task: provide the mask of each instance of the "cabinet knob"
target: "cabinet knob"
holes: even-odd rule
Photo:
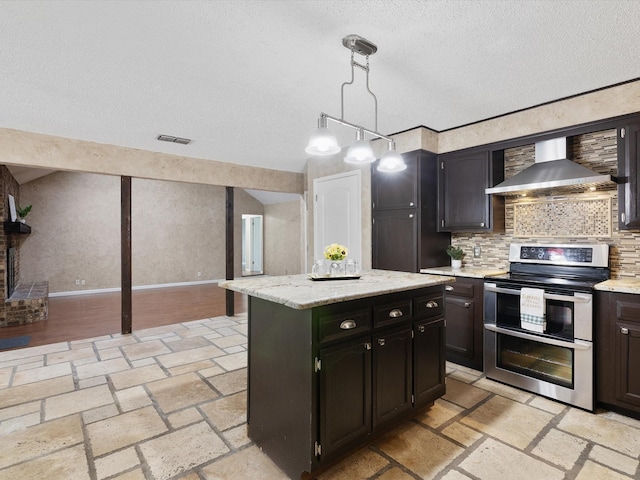
[[[481,224],[480,222],[480,227],[485,227],[485,223],[483,221]]]
[[[439,306],[437,302],[432,300],[426,303],[426,308],[437,308]]]
[[[465,302],[464,305],[465,308],[469,308],[471,304],[469,302]]]
[[[372,346],[371,347],[371,343],[368,343],[368,342],[364,344],[365,351],[366,350],[371,350]]]
[[[454,289],[454,287],[449,285],[447,285],[446,287],[445,285],[445,290],[448,291],[453,291]]]
[[[409,218],[413,218],[415,216],[413,214],[409,214]]]
[[[389,312],[389,318],[397,318],[403,316],[403,312],[399,309],[394,309]]]
[[[423,325],[420,325],[418,328],[418,329],[420,333],[424,333],[426,329],[427,328]]]
[[[380,346],[384,346],[385,344],[386,343],[384,338],[380,338],[379,340],[378,338],[378,343]]]
[[[355,321],[351,319],[347,319],[349,320],[344,320],[340,325],[340,329],[348,330],[351,329],[356,328],[356,326],[357,326]]]
[[[410,202],[409,205],[411,207],[415,206],[414,205],[414,202]]]
[[[629,332],[628,328],[623,327],[622,326],[620,330],[622,334],[627,335],[628,335]]]

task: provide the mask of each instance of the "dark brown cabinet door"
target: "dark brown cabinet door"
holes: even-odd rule
[[[595,345],[596,349],[596,400],[610,408],[621,408],[624,413],[633,412],[640,414],[640,347],[640,295],[613,293],[597,292],[596,299]]]
[[[418,272],[417,244],[418,240],[418,226],[417,209],[400,209],[396,210],[383,210],[374,212],[373,245],[373,267],[377,269],[413,272]]]
[[[321,363],[319,383],[320,429],[320,437],[323,458],[342,447],[367,435],[371,430],[372,425],[371,368],[371,350],[370,337],[321,350],[319,357]]]
[[[417,272],[422,268],[435,267],[448,264],[449,260],[445,252],[446,248],[450,243],[450,234],[437,231],[437,155],[421,150],[402,154],[408,167],[405,171],[393,173],[381,173],[376,170],[376,163],[372,169],[372,219],[372,267],[378,269]]]
[[[446,338],[446,343],[447,353],[452,353],[456,356],[461,356],[471,360],[474,356],[474,301],[471,299],[446,295],[446,317],[447,321]]]
[[[620,401],[640,407],[640,324],[622,323],[617,321],[616,325],[617,333],[618,361],[616,389],[616,397]]]
[[[418,204],[418,174],[418,159],[416,155],[406,153],[403,157],[407,166],[406,170],[399,172],[391,173],[380,173],[374,168],[373,172],[372,191],[372,196],[373,208],[378,210],[387,209],[392,209],[415,208]]]
[[[414,403],[416,408],[432,402],[445,393],[445,327],[443,318],[418,321],[414,327]]]
[[[504,165],[503,152],[491,152],[483,150],[467,152],[455,152],[439,156],[438,183],[438,204],[439,222],[438,227],[440,231],[486,231],[494,229],[494,220],[500,220],[504,215],[504,198],[485,194],[485,189],[502,181]],[[502,222],[495,221],[495,230],[503,228]]]
[[[373,339],[373,369],[374,373],[373,388],[373,424],[374,428],[413,408],[412,399],[412,331],[410,326],[400,330],[377,335]]]
[[[619,229],[640,229],[640,121],[623,126],[623,127],[618,129],[618,180],[619,214]]]
[[[482,279],[457,277],[455,283],[446,286],[445,290],[446,316],[446,360],[481,371],[483,370],[483,295],[484,283]]]

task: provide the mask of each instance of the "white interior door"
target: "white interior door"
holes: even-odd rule
[[[334,243],[342,244],[348,248],[348,258],[357,260],[359,266],[362,266],[361,249],[361,174],[360,169],[348,172],[315,179],[313,183],[314,193],[314,259],[322,259],[325,246]]]

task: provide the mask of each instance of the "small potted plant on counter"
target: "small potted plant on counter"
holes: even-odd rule
[[[462,260],[465,255],[463,251],[460,247],[455,246],[451,245],[447,247],[446,252],[452,259],[452,268],[456,269],[461,268]]]

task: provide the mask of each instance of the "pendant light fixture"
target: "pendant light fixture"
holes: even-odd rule
[[[377,168],[382,172],[397,172],[407,168],[401,155],[396,152],[395,143],[392,138],[381,134],[377,132],[377,98],[369,87],[369,56],[377,52],[377,46],[371,42],[357,35],[348,35],[342,39],[342,44],[351,51],[351,81],[342,83],[341,90],[341,118],[337,119],[321,112],[318,122],[318,128],[311,137],[305,151],[312,155],[330,155],[338,153],[340,149],[335,136],[330,132],[327,126],[329,120],[356,130],[356,141],[350,147],[344,160],[346,163],[357,164],[367,164],[376,161],[370,142],[366,138],[365,133],[388,142],[388,150],[383,156]],[[375,130],[370,130],[344,120],[344,86],[354,84],[354,67],[360,68],[366,72],[366,86],[368,93],[374,98],[375,114]],[[366,57],[366,65],[362,65],[354,60],[355,52]]]
[[[376,160],[370,142],[365,140],[365,136],[363,130],[359,129],[356,132],[356,142],[351,145],[348,151],[347,155],[344,159],[345,163],[358,164],[366,164],[374,162]]]

